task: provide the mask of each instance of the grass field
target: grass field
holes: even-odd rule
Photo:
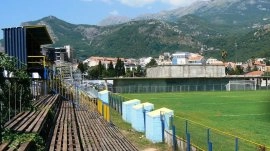
[[[210,138],[213,143],[213,150],[234,150],[235,146],[235,136],[239,137],[239,150],[256,150],[257,145],[250,142],[254,142],[268,146],[270,146],[270,91],[238,91],[234,92],[189,92],[167,93],[150,93],[146,94],[142,93],[138,94],[120,94],[129,99],[139,99],[143,102],[149,102],[153,103],[156,109],[163,107],[166,107],[173,110],[175,115],[174,122],[176,126],[178,136],[185,137],[185,119],[192,120],[188,124],[188,128],[190,132],[192,143],[197,145],[203,149],[207,150],[207,130],[210,126]]]

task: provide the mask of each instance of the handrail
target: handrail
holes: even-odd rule
[[[42,67],[46,67],[47,63],[46,65],[46,56],[28,56],[28,58],[40,58],[43,60],[39,61],[30,61],[26,63],[30,63],[33,64],[36,63],[40,63],[44,66]]]

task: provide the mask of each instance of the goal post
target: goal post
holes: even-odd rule
[[[226,86],[226,90],[229,91],[234,91],[241,90],[239,91],[243,90],[241,91],[250,90],[256,90],[256,81],[252,80],[230,80],[228,84]]]

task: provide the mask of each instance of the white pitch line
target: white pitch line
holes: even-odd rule
[[[218,116],[229,117],[233,117],[246,116],[259,116],[266,115],[270,115],[270,113],[263,113],[259,114],[233,114],[229,115],[231,114],[223,115],[215,115]]]
[[[270,101],[258,101],[250,102],[246,101],[248,102],[242,101],[240,102],[220,102],[206,103],[200,103],[198,104],[203,104],[216,105],[231,104],[247,104],[262,103],[270,103]]]

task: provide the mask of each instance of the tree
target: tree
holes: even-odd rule
[[[227,51],[223,50],[221,53],[222,61],[225,62],[228,54]]]
[[[258,71],[259,70],[257,66],[255,65],[252,70],[253,71]]]
[[[3,103],[1,110],[2,117],[4,122],[8,119],[9,108],[9,104],[10,102],[10,107],[11,113],[14,113],[15,108],[18,109],[20,104],[21,103],[22,110],[29,109],[31,102],[30,104],[31,97],[32,99],[30,88],[29,86],[31,81],[30,82],[29,76],[26,71],[26,66],[23,66],[19,69],[17,68],[18,60],[3,53],[0,53],[0,90],[1,88],[0,97],[1,103]],[[5,70],[9,73],[7,74],[8,76],[10,72],[14,76],[12,77],[7,78],[2,74]],[[17,98],[21,98],[21,102],[19,102],[18,103],[19,99]],[[9,100],[13,100],[11,102]]]
[[[226,75],[234,75],[235,74],[235,70],[231,67],[229,66],[225,68],[225,71]]]
[[[77,67],[81,72],[82,74],[86,72],[88,70],[88,66],[87,63],[79,62],[78,67]]]
[[[115,67],[115,73],[117,77],[125,75],[125,73],[124,62],[122,61],[118,58],[117,57],[117,61]]]
[[[92,67],[88,70],[88,77],[91,79],[98,79],[99,77],[98,67],[96,66]]]
[[[251,67],[248,63],[247,69],[246,67],[246,71],[247,73],[252,71]]]
[[[135,71],[134,75],[137,77],[142,77],[146,75],[144,74],[145,72],[143,68],[142,69],[141,65],[138,65],[136,70]]]
[[[158,65],[155,59],[153,57],[147,65],[146,63],[146,66],[147,68],[152,67],[154,67]]]
[[[268,59],[264,59],[264,61],[266,65],[266,66],[270,66],[270,62],[269,57]]]
[[[102,64],[100,60],[99,63],[97,67],[98,71],[99,78],[100,77],[102,77],[105,70],[105,68],[103,64]]]
[[[237,75],[242,75],[244,73],[243,68],[242,66],[238,65],[237,65],[234,71],[234,74]]]
[[[253,56],[252,55],[251,60],[252,65],[256,64],[255,63],[255,57]]]
[[[125,74],[125,68],[124,63],[125,62],[121,61],[121,67],[120,72],[121,76],[124,76]]]
[[[116,73],[115,75],[115,70],[112,62],[110,62],[108,66],[107,73],[107,75],[105,76],[111,77],[115,77]]]
[[[134,74],[134,70],[127,69],[125,76],[128,77],[133,77],[134,76],[133,72]]]

